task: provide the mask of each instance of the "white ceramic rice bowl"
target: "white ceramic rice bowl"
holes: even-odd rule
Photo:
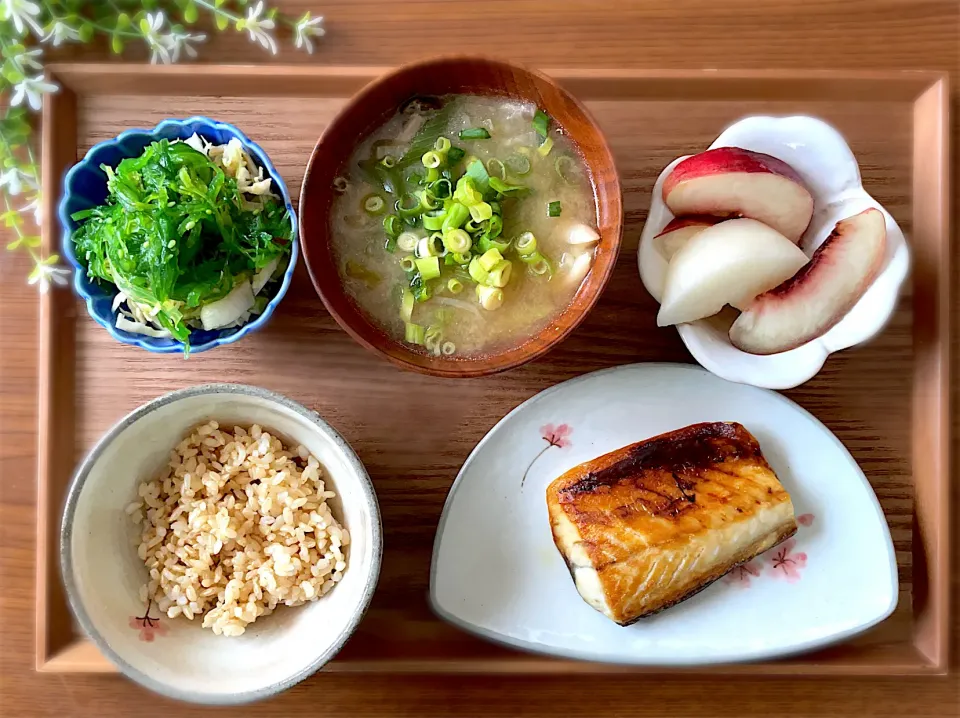
[[[257,700],[279,693],[315,672],[336,654],[356,627],[369,604],[378,579],[382,548],[380,516],[376,496],[367,472],[345,440],[315,413],[280,395],[252,386],[211,384],[173,392],[148,403],[121,419],[98,443],[78,469],[69,488],[61,529],[61,567],[69,603],[81,626],[99,648],[128,677],[154,691],[184,701],[213,704],[235,704]],[[138,483],[151,478],[167,462],[169,453],[191,428],[212,418],[225,426],[258,424],[273,431],[286,442],[304,445],[322,464],[327,486],[338,494],[331,502],[334,515],[351,534],[344,579],[321,599],[296,607],[280,607],[271,615],[260,618],[239,637],[218,636],[201,626],[201,620],[169,619],[153,605],[147,622],[138,594],[148,575],[135,550],[139,529],[124,510],[137,496]]]

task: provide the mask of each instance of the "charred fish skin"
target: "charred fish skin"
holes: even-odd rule
[[[791,499],[766,461],[755,437],[741,425],[730,421],[694,424],[614,451],[570,470],[547,487],[547,504],[555,543],[567,564],[578,591],[588,604],[623,626],[688,599],[731,570],[790,537],[797,530]]]

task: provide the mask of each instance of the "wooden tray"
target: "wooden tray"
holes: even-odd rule
[[[384,563],[377,594],[357,633],[326,671],[566,672],[638,670],[569,662],[517,653],[470,637],[433,617],[426,600],[433,537],[447,490],[470,449],[503,414],[542,389],[585,372],[635,361],[691,361],[675,331],[655,328],[656,304],[639,282],[634,254],[653,184],[662,167],[678,155],[702,150],[734,119],[758,113],[817,115],[840,128],[860,161],[865,186],[897,219],[913,246],[913,278],[887,330],[869,345],[833,356],[815,379],[786,394],[820,418],[852,452],[877,492],[891,528],[900,570],[900,602],[895,614],[878,627],[838,647],[779,662],[697,669],[710,672],[860,674],[943,673],[947,670],[948,597],[948,103],[947,76],[920,72],[889,73],[547,70],[586,103],[606,132],[623,178],[625,218],[624,245],[613,278],[600,302],[577,331],[543,360],[497,376],[467,380],[442,380],[399,371],[355,344],[326,313],[301,265],[286,298],[268,326],[240,343],[183,359],[118,344],[86,315],[85,307],[68,291],[53,291],[41,299],[37,610],[37,668],[46,671],[105,672],[115,670],[72,624],[59,579],[58,532],[65,487],[81,454],[119,417],[151,398],[183,386],[223,380],[260,385],[284,393],[317,410],[349,439],[377,485],[385,531]],[[304,166],[319,133],[348,96],[386,69],[377,67],[270,67],[63,65],[50,70],[63,89],[44,105],[43,136],[46,248],[57,250],[56,207],[63,172],[93,144],[131,127],[149,127],[166,118],[203,114],[236,124],[263,146],[297,197]]]

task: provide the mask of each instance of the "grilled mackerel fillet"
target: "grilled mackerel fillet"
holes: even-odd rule
[[[766,461],[756,440],[741,424],[720,422],[696,424],[619,449],[573,468],[550,484],[547,490],[547,502],[554,539],[569,568],[580,595],[590,605],[619,624],[626,625],[689,598],[731,570],[793,535],[797,529],[791,499]]]

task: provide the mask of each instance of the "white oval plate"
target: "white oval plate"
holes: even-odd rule
[[[695,359],[708,370],[728,380],[774,389],[786,389],[802,384],[816,374],[830,354],[866,341],[881,331],[891,316],[909,267],[909,251],[902,232],[890,214],[863,188],[858,164],[850,148],[837,130],[819,119],[805,116],[779,117],[757,116],[742,119],[725,130],[708,148],[734,146],[772,155],[788,163],[797,171],[813,194],[815,205],[814,216],[799,244],[809,257],[826,240],[838,221],[872,207],[882,210],[886,220],[887,238],[887,256],[884,268],[863,296],[844,318],[822,336],[790,351],[764,356],[749,354],[734,347],[728,337],[730,322],[712,318],[676,326],[681,338]],[[653,191],[651,205],[638,248],[638,264],[642,281],[652,296],[660,301],[667,263],[652,241],[674,217],[662,200],[662,185],[666,176],[685,156],[669,163],[658,178]]]
[[[434,548],[430,596],[437,615],[474,634],[523,649],[576,659],[642,665],[683,665],[763,659],[808,650],[847,638],[885,619],[895,608],[898,595],[897,569],[889,531],[876,497],[859,467],[837,438],[809,413],[779,394],[722,380],[692,365],[636,364],[593,373],[550,388],[517,407],[494,427],[468,457],[447,497]],[[568,469],[615,449],[686,425],[706,421],[739,421],[756,436],[767,459],[792,497],[800,526],[796,536],[725,577],[691,599],[629,627],[618,626],[582,601],[552,540],[545,499],[546,485]]]

